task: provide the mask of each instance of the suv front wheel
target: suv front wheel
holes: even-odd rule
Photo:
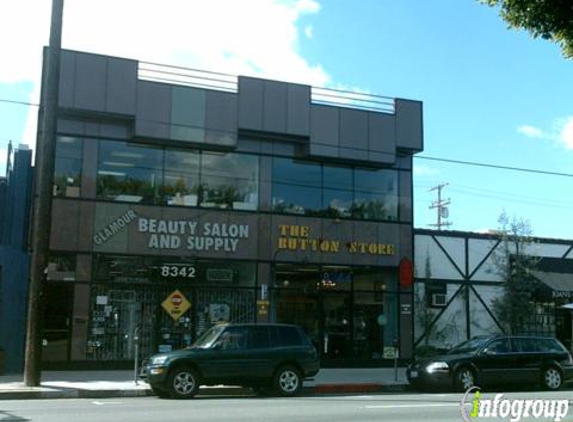
[[[273,380],[274,389],[280,396],[293,396],[299,393],[302,387],[302,378],[299,370],[293,366],[290,365],[286,365],[279,368],[275,373]]]
[[[171,395],[175,398],[191,398],[196,394],[199,387],[199,378],[195,370],[191,368],[183,366],[179,366],[172,370],[169,377],[169,388]]]

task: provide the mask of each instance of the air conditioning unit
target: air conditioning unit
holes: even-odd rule
[[[447,302],[446,298],[446,294],[440,294],[436,293],[431,295],[431,302],[432,306],[441,307],[445,307]]]

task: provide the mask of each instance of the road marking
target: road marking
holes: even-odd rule
[[[118,402],[108,401],[104,402],[96,401],[91,402],[96,405],[101,406],[111,404],[122,404],[122,402]]]
[[[415,404],[393,405],[373,405],[363,406],[367,409],[396,408],[417,408],[440,407],[459,407],[461,403],[428,403],[426,404]]]

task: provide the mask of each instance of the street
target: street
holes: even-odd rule
[[[369,421],[414,421],[435,422],[462,421],[460,410],[461,394],[403,394],[394,394],[327,396],[315,396],[292,398],[222,397],[198,397],[191,400],[165,400],[154,397],[101,399],[69,399],[0,401],[0,422],[16,422],[20,421],[49,422],[75,421],[88,422],[114,421],[131,422],[156,422],[182,420],[215,422],[220,421],[278,422],[283,421],[326,421],[331,422],[354,421],[358,422]],[[508,393],[503,397],[513,399],[573,399],[571,391],[556,392],[526,392]],[[573,409],[571,409],[563,421],[573,421]],[[509,419],[486,418],[492,421]],[[484,394],[484,397],[492,397],[492,394]],[[525,418],[521,420],[544,420]]]

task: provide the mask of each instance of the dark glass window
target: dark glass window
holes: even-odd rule
[[[278,327],[278,331],[279,343],[280,346],[297,346],[303,344],[299,331],[295,327],[285,326],[281,326],[283,327]]]
[[[172,150],[165,150],[164,182],[161,190],[163,201],[166,205],[198,206],[199,182],[199,166],[200,156],[199,152],[194,151]]]
[[[496,340],[491,342],[487,347],[487,352],[490,354],[497,354],[510,353],[511,349],[508,339],[499,339],[501,340]]]
[[[246,348],[247,335],[247,331],[245,327],[229,327],[223,332],[216,342],[217,346],[224,350],[242,350]]]
[[[97,197],[101,199],[151,204],[159,203],[160,197],[160,188],[162,184],[162,175],[163,153],[162,149],[148,147],[113,141],[100,141],[97,177]]]
[[[320,164],[308,162],[295,161],[291,159],[283,158],[274,158],[273,165],[272,206],[275,211],[287,213],[298,214],[317,215],[320,211],[322,206],[321,202],[321,189],[322,181]]]
[[[351,167],[340,167],[325,165],[323,167],[323,190],[322,194],[324,215],[331,217],[351,217],[351,211],[353,200],[353,176]]]
[[[357,168],[355,171],[355,192],[354,203],[352,209],[352,214],[354,218],[362,219],[381,220],[397,220],[398,214],[398,191],[397,172],[393,170],[383,169],[375,169]]]
[[[203,152],[201,159],[201,191],[200,206],[205,207],[212,207],[245,210],[256,210],[258,205],[258,176],[259,168],[257,156],[231,153],[211,153]]]
[[[268,327],[262,326],[256,327],[258,326],[249,327],[249,348],[253,349],[256,348],[267,348],[270,346],[269,339],[269,331]]]
[[[81,179],[82,157],[83,143],[82,139],[73,137],[59,136],[56,141],[56,154],[53,192],[54,196],[71,197],[80,197],[80,192]]]

